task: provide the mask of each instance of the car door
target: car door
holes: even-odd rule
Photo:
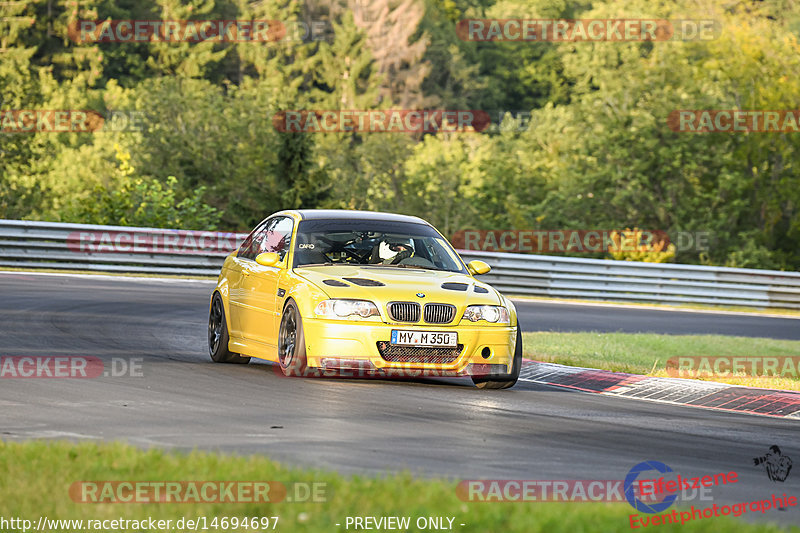
[[[277,327],[283,299],[278,297],[278,283],[281,272],[285,270],[293,226],[293,220],[289,217],[276,217],[267,221],[261,232],[255,235],[251,249],[242,262],[240,327],[244,338],[272,346],[277,346]],[[263,266],[255,262],[255,258],[259,253],[272,252],[278,253],[280,260],[275,266]]]
[[[249,265],[255,258],[254,240],[262,233],[268,221],[263,221],[252,231],[240,246],[236,255],[233,260],[229,285],[230,323],[230,334],[234,337],[243,337],[241,322],[242,315],[247,312],[243,299],[243,295],[245,272],[249,275],[250,271]]]

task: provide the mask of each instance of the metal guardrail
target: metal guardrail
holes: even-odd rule
[[[778,308],[800,309],[800,273],[777,271],[689,265],[662,264],[524,254],[460,251],[465,261],[480,259],[492,265],[492,271],[481,278],[507,294],[630,302],[690,303]],[[240,244],[247,234],[7,220],[0,219],[0,267],[74,269],[115,272],[216,276],[226,255]]]
[[[247,234],[131,227],[8,220],[0,219],[0,267],[72,269],[113,272],[208,276],[217,276],[225,257],[240,244]]]
[[[503,293],[561,298],[592,299],[629,302],[690,303],[771,308],[800,309],[800,273],[792,272],[691,265],[666,264],[521,254],[465,251],[460,253],[465,261],[480,259],[492,265],[492,272],[481,277]]]

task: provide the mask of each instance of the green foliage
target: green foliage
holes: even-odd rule
[[[281,196],[282,204],[288,209],[312,208],[321,205],[330,195],[329,191],[330,185],[325,178],[323,172],[316,168],[313,159],[313,144],[309,133],[297,132],[285,133],[281,138],[276,168],[279,187],[282,192]]]
[[[96,224],[111,224],[163,228],[179,228],[215,230],[219,219],[219,214],[216,209],[203,203],[204,187],[200,187],[189,196],[177,201],[178,179],[174,176],[168,176],[163,183],[154,179],[135,177],[135,169],[130,165],[131,154],[116,145],[118,165],[116,169],[113,188],[108,189],[98,184],[90,198],[73,207],[74,211],[70,219],[78,222]]]
[[[41,102],[41,84],[31,60],[36,49],[26,44],[22,38],[28,29],[33,18],[31,14],[35,6],[32,0],[0,4],[0,82],[0,110],[21,109],[35,106]],[[3,125],[0,121],[0,217],[17,218],[25,216],[44,200],[45,195],[39,186],[27,175],[32,163],[40,154],[40,143],[30,135],[8,134],[2,132]]]
[[[406,179],[402,187],[407,213],[426,213],[425,218],[435,225],[444,235],[449,236],[458,229],[470,226],[474,219],[474,207],[477,203],[477,184],[480,178],[473,149],[480,141],[474,135],[470,137],[450,133],[451,137],[428,136],[414,148],[414,152],[405,165]]]
[[[373,59],[366,47],[366,35],[356,27],[352,14],[347,12],[340,23],[334,22],[333,27],[335,38],[333,43],[321,42],[316,56],[313,75],[315,84],[314,99],[317,104],[329,109],[364,109],[373,108],[378,102],[378,87]]]
[[[537,361],[558,363],[572,366],[638,374],[645,374],[666,376],[667,360],[689,354],[712,354],[724,357],[768,357],[793,357],[800,349],[800,341],[713,335],[667,335],[648,333],[550,332],[523,333],[524,356]],[[727,379],[717,377],[712,380],[730,382],[740,385],[793,390],[800,391],[800,380],[796,374],[782,377],[772,375],[753,380],[738,376]]]
[[[219,217],[216,209],[203,203],[202,198],[205,188],[199,188],[193,196],[187,197],[176,203],[177,178],[169,175],[164,183],[152,179],[136,178],[121,181],[119,189],[109,191],[98,186],[91,203],[76,212],[75,221],[84,223],[101,224],[111,224],[163,228],[184,228],[216,230]]]
[[[140,117],[139,128],[94,133],[0,134],[0,213],[1,217],[158,225],[217,225],[226,230],[247,230],[271,212],[292,207],[333,207],[395,211],[423,216],[448,234],[461,229],[641,229],[711,233],[708,250],[679,250],[671,261],[783,269],[800,269],[800,133],[680,133],[669,128],[668,113],[682,109],[795,109],[800,87],[800,4],[794,0],[763,2],[748,0],[613,0],[568,2],[564,0],[375,0],[249,2],[244,0],[34,1],[0,2],[0,109],[93,109],[106,116],[121,111]],[[458,37],[456,25],[465,18],[716,19],[720,29],[717,39],[680,42],[467,42]],[[284,133],[273,128],[272,116],[283,109],[352,110],[406,107],[486,110],[495,124],[487,132],[414,135],[358,132]],[[81,43],[69,31],[78,20],[177,19],[280,20],[286,24],[288,39],[269,43]],[[123,172],[115,144],[128,154],[136,175]]]
[[[38,440],[18,442],[0,440],[0,514],[5,517],[44,516],[61,519],[92,521],[133,520],[147,524],[143,511],[153,520],[171,520],[172,532],[180,519],[202,517],[210,524],[232,524],[235,519],[255,517],[278,517],[278,523],[270,522],[269,530],[292,532],[332,531],[344,516],[403,516],[420,517],[459,516],[469,524],[465,530],[517,533],[568,533],[594,531],[613,533],[630,531],[631,506],[626,503],[576,502],[465,502],[457,493],[458,479],[421,479],[408,473],[388,474],[384,476],[344,475],[327,470],[298,468],[275,462],[261,455],[224,454],[196,451],[185,453],[166,451],[156,447],[146,450],[122,443],[71,442]],[[277,487],[314,487],[314,495],[323,497],[327,501],[256,501],[247,503],[207,502],[195,497],[181,504],[77,503],[70,498],[70,486],[83,480],[134,480],[149,481],[200,480],[251,481],[255,479],[272,481]],[[797,532],[798,528],[785,529],[773,524],[752,524],[732,516],[721,516],[706,520],[660,525],[657,531],[699,533],[734,531],[745,533],[764,533]],[[256,528],[231,526],[230,530],[249,531]],[[619,465],[620,477],[630,467]]]

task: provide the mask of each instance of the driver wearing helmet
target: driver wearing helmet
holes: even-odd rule
[[[398,264],[404,259],[411,257],[414,252],[414,248],[410,239],[400,241],[396,240],[392,241],[382,241],[379,246],[378,254],[380,259],[380,264]]]

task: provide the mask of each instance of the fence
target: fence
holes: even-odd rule
[[[465,260],[481,259],[492,266],[492,271],[482,278],[504,293],[562,298],[593,299],[613,301],[674,303],[697,303],[718,305],[800,309],[800,273],[777,271],[689,265],[663,264],[535,255],[467,251],[460,253]]]
[[[247,234],[128,227],[6,220],[0,219],[0,267],[74,269],[113,272],[217,276],[226,255],[237,247]]]
[[[481,278],[507,294],[633,302],[690,303],[800,309],[800,273],[776,271],[688,265],[662,264],[522,254],[462,251],[465,261],[480,259],[492,265],[492,271]],[[225,256],[239,245],[247,234],[4,220],[0,220],[0,267],[72,269],[117,272],[216,276]]]

